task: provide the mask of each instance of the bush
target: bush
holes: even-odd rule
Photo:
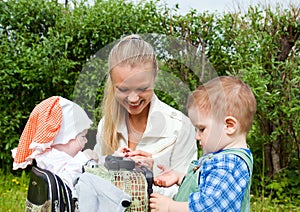
[[[1,51],[0,55],[1,61],[0,68],[1,72],[0,77],[2,84],[1,89],[2,97],[0,98],[1,106],[0,124],[1,128],[0,139],[4,142],[0,143],[0,157],[1,161],[0,168],[10,169],[12,161],[10,150],[16,146],[31,111],[37,103],[53,95],[58,95],[72,99],[75,83],[80,72],[88,60],[102,47],[125,34],[140,33],[151,31],[165,31],[163,14],[157,8],[154,2],[146,2],[135,5],[122,0],[96,1],[94,7],[80,2],[72,8],[66,8],[55,1],[28,0],[12,0],[0,2],[0,32],[1,40],[0,47]],[[90,91],[86,93],[88,97]]]

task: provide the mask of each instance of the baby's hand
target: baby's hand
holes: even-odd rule
[[[96,155],[96,151],[95,153],[94,151],[90,149],[87,149],[82,152],[89,158],[97,162],[98,162],[99,159],[97,153]]]

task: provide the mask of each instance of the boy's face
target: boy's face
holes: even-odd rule
[[[195,137],[200,143],[200,145],[204,152],[204,154],[206,154],[219,151],[223,146],[223,138],[225,134],[225,127],[224,123],[218,122],[210,116],[207,114],[200,111],[197,107],[193,106],[188,110],[188,115],[196,129],[196,137]]]

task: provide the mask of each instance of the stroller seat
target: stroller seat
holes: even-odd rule
[[[35,211],[46,212],[58,211],[65,212],[73,212],[78,211],[78,204],[76,199],[72,199],[71,192],[68,186],[55,174],[48,170],[42,169],[36,166],[33,166],[30,175],[30,179],[26,201],[26,211],[29,212],[37,212]]]
[[[145,167],[134,164],[132,162],[123,160],[118,157],[109,156],[109,160],[106,161],[105,166],[93,167],[84,167],[84,170],[108,180],[113,184],[130,195],[132,198],[132,203],[125,211],[148,211],[148,202],[149,196],[152,192],[153,176],[152,171]],[[26,212],[79,212],[77,199],[72,199],[71,191],[65,183],[60,178],[60,177],[48,170],[42,169],[34,165],[32,168],[30,175],[30,179],[26,201]],[[123,165],[127,166],[124,169]]]

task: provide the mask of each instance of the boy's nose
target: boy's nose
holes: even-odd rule
[[[195,139],[199,141],[201,141],[201,137],[199,131],[197,130],[196,132]]]

